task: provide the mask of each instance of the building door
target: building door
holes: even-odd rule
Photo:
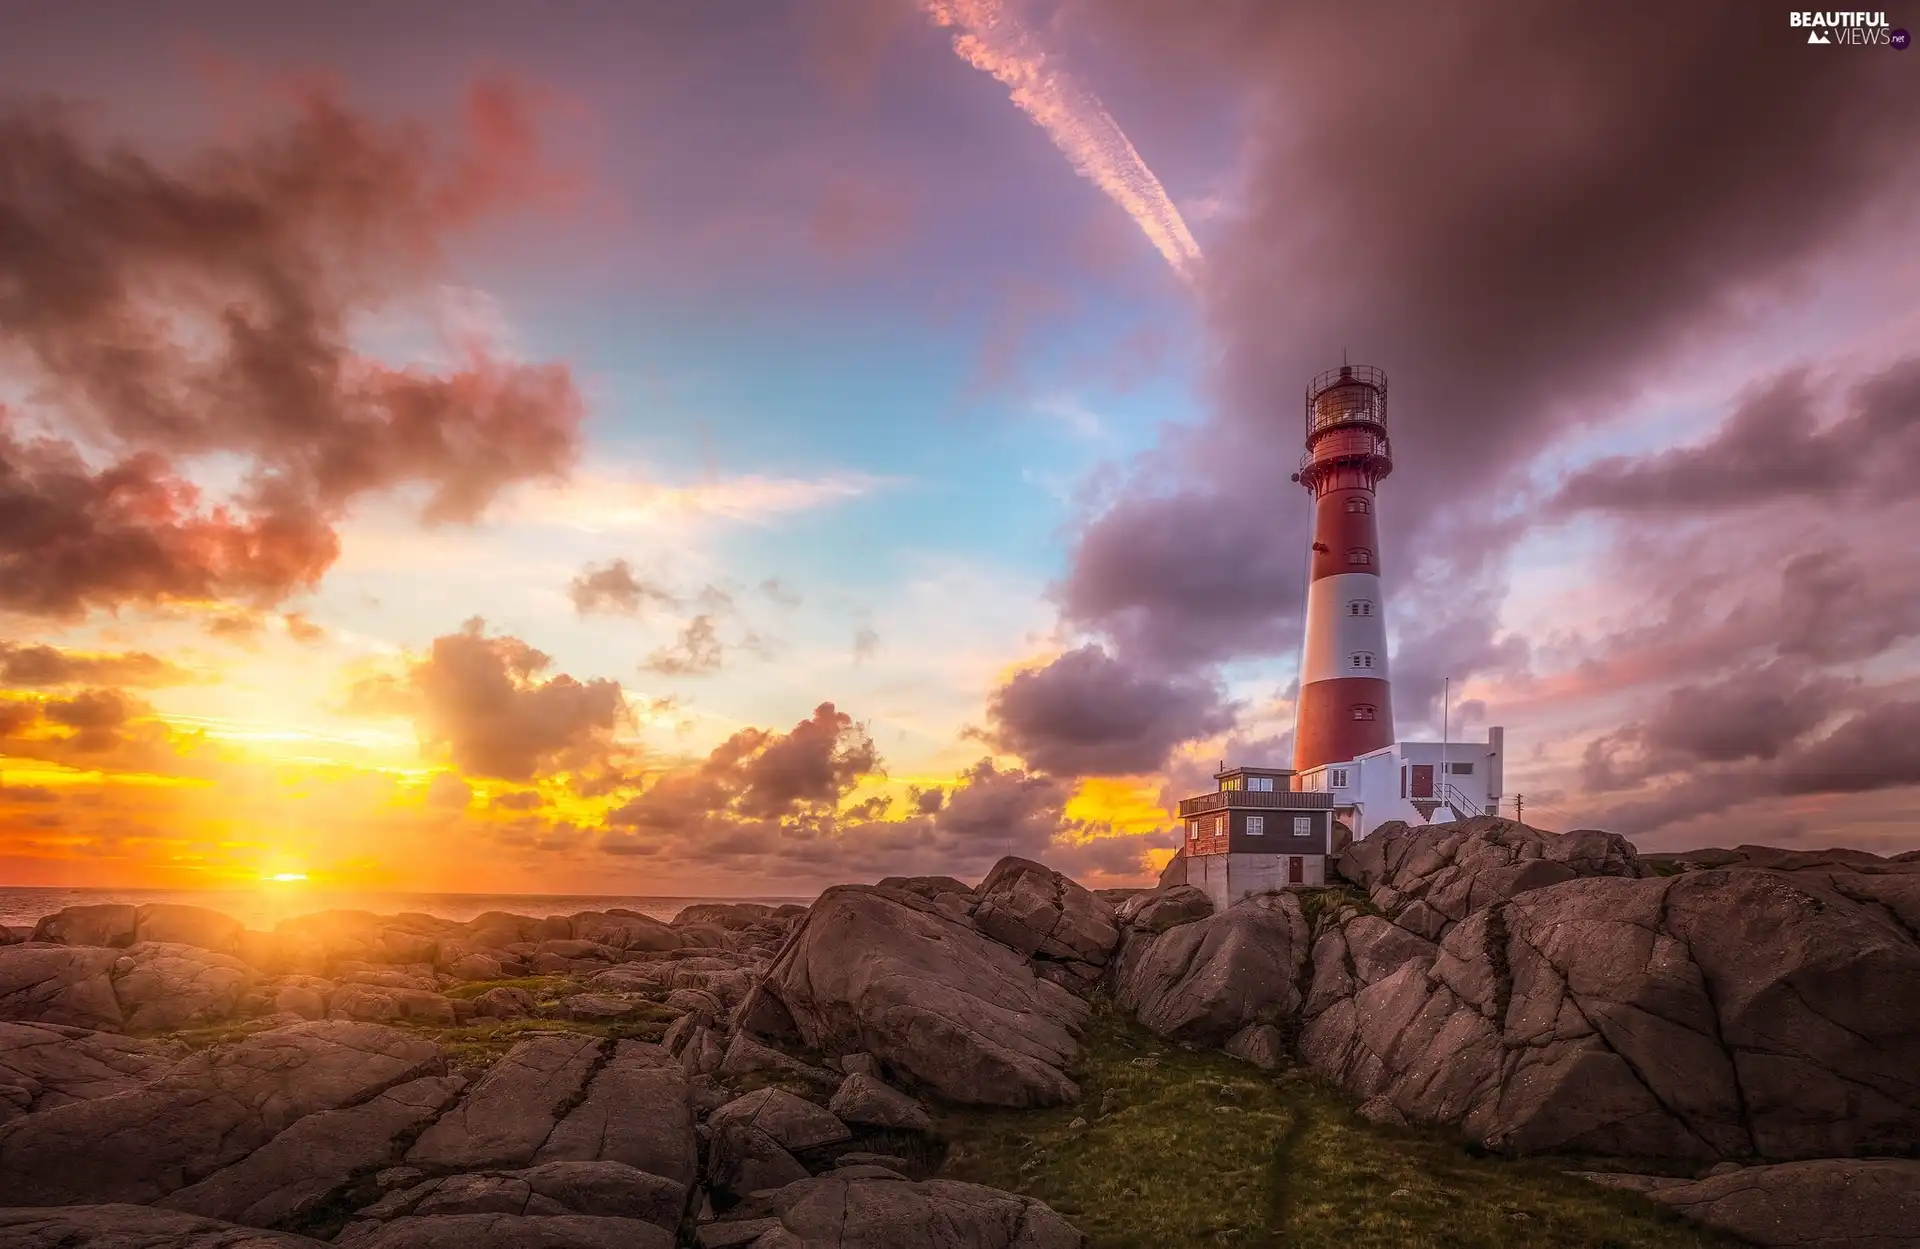
[[[1289,856],[1288,873],[1288,884],[1301,884],[1304,880],[1303,858],[1299,856]]]
[[[1416,799],[1431,799],[1434,795],[1434,764],[1412,765],[1411,792],[1409,796]]]

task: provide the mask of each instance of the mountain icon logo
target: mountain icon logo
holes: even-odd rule
[[[1831,40],[1818,30],[1814,30],[1809,33],[1808,44],[1830,44]]]

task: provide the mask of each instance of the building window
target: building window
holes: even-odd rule
[[[1200,835],[1201,821],[1197,820],[1191,820],[1188,827],[1189,839],[1197,842]]]
[[[1355,496],[1347,498],[1345,507],[1348,513],[1357,513],[1361,514],[1370,513],[1371,509],[1370,501],[1362,497]]]
[[[1448,763],[1447,772],[1451,775],[1472,775],[1474,771],[1474,764],[1469,763]]]
[[[1248,789],[1252,792],[1274,792],[1274,777],[1250,777],[1248,781]]]
[[[1374,668],[1374,655],[1369,652],[1353,652],[1350,657],[1350,667],[1357,670]]]
[[[1348,788],[1349,783],[1349,770],[1344,768],[1331,769],[1331,787],[1338,789]]]
[[[1359,600],[1349,603],[1349,615],[1357,617],[1371,617],[1374,613],[1374,606],[1371,601]]]
[[[1400,798],[1405,799],[1408,795],[1408,769],[1404,764],[1400,770]]]
[[[1222,792],[1242,790],[1243,780],[1239,777],[1233,777],[1222,781],[1220,787]]]
[[[1293,835],[1297,837],[1303,837],[1312,835],[1312,819],[1308,816],[1296,816],[1293,820]]]
[[[1356,721],[1372,721],[1376,720],[1377,710],[1374,705],[1358,704],[1352,706],[1352,719]]]
[[[1349,565],[1362,566],[1367,566],[1371,564],[1371,551],[1365,548],[1350,548],[1347,554],[1347,561]]]
[[[1264,832],[1264,816],[1248,816],[1246,822],[1246,832],[1248,836],[1262,836]]]
[[[1224,815],[1214,817],[1213,834],[1217,836],[1225,835],[1227,831],[1227,817]]]

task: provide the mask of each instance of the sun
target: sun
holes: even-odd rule
[[[280,872],[265,878],[269,881],[279,883],[305,882],[309,877],[304,873],[286,872]]]

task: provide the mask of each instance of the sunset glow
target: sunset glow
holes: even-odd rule
[[[1722,111],[1821,101],[1737,171],[1702,156],[1752,135],[1587,97],[1586,44],[1547,47],[1524,75],[1423,10],[1394,35],[1406,72],[1363,83],[1318,53],[1344,36],[1331,16],[1254,30],[1090,6],[937,0],[898,6],[622,6],[562,24],[520,5],[449,23],[414,5],[338,13],[199,1],[129,9],[107,34],[53,6],[8,20],[0,120],[0,672],[0,883],[26,886],[775,896],[906,872],[978,877],[1005,852],[1039,857],[1092,886],[1143,883],[1181,842],[1174,810],[1221,766],[1289,759],[1306,578],[1300,387],[1351,348],[1391,373],[1396,470],[1379,494],[1396,710],[1403,739],[1506,729],[1508,786],[1547,827],[1609,827],[1653,848],[1748,841],[1909,848],[1920,768],[1920,562],[1909,536],[1920,518],[1920,269],[1884,250],[1913,211],[1911,135],[1878,64],[1845,81],[1756,32],[1729,52],[1772,76]],[[1544,113],[1510,107],[1542,80],[1574,84]],[[1693,81],[1677,36],[1648,81]],[[1604,177],[1626,167],[1659,193],[1628,203]],[[1424,118],[1415,139],[1378,120],[1400,108]]]

